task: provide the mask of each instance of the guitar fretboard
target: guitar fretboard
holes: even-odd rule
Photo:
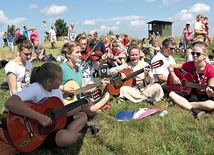
[[[206,90],[207,86],[205,85],[200,84],[192,82],[190,82],[186,81],[185,84],[186,88],[187,87],[195,88],[201,90]]]
[[[102,84],[101,80],[100,82],[97,82],[93,84],[88,84],[87,86],[79,88],[80,89],[76,89],[74,95],[77,95],[87,90],[91,89],[95,87],[98,87],[102,85]]]
[[[55,118],[54,119],[58,118],[58,117],[63,115],[72,110],[84,104],[86,104],[89,102],[84,98],[82,99],[80,99],[65,106],[55,110],[52,112],[56,115],[54,116]]]

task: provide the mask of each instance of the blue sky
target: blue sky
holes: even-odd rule
[[[85,32],[88,33],[91,29],[96,29],[99,35],[105,35],[111,30],[115,34],[119,33],[128,34],[129,36],[141,39],[148,36],[148,27],[147,22],[154,20],[161,20],[173,22],[173,36],[181,36],[182,31],[187,21],[191,22],[192,28],[196,21],[195,18],[199,13],[209,18],[209,25],[210,37],[214,37],[214,19],[212,16],[214,13],[213,9],[214,5],[213,0],[200,1],[198,0],[72,0],[61,0],[63,1],[55,0],[39,0],[35,1],[29,0],[10,1],[0,0],[1,7],[0,8],[0,36],[2,36],[3,32],[7,30],[7,25],[14,25],[20,28],[22,34],[24,24],[29,28],[36,27],[40,37],[40,41],[44,41],[44,25],[42,21],[47,21],[46,30],[49,30],[51,25],[58,19],[64,19],[68,26],[72,22],[74,22],[77,33]],[[3,42],[1,38],[0,43],[1,47]]]

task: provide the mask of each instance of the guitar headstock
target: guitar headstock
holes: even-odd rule
[[[159,67],[163,65],[163,60],[159,60],[154,62],[150,65],[151,70],[152,69]]]
[[[111,74],[109,79],[110,83],[112,83],[116,80],[121,79],[121,75],[122,77],[121,73],[117,72],[119,73],[113,74]]]
[[[108,53],[104,53],[102,56],[102,60],[106,60],[113,57],[112,56],[111,54],[107,52]]]

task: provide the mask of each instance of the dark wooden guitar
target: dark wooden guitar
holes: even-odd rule
[[[144,68],[140,69],[134,72],[130,69],[125,69],[121,71],[121,72],[114,75],[111,75],[110,82],[110,84],[108,84],[108,89],[110,94],[117,96],[120,94],[120,88],[123,86],[131,86],[135,85],[135,81],[134,77],[144,72]],[[145,66],[151,69],[153,69],[159,67],[163,65],[163,61],[161,60],[159,60],[155,62],[148,66]],[[121,78],[121,74],[122,73],[123,73],[126,75],[126,78],[122,80]]]
[[[185,95],[187,95],[191,93],[191,92],[193,93],[202,94],[206,94],[206,91],[205,91],[207,87],[206,85],[199,84],[192,81],[195,81],[195,79],[193,75],[191,73],[187,72],[182,72],[182,71],[178,69],[174,69],[174,72],[179,79],[180,79],[181,83],[182,84],[174,84],[173,81],[172,76],[169,74],[167,81],[167,91],[169,92],[173,91],[177,91],[181,92]],[[193,89],[194,87],[194,91]]]
[[[50,133],[56,130],[64,128],[66,124],[67,118],[66,113],[80,106],[80,105],[87,104],[88,102],[85,98],[81,99],[65,106],[63,104],[59,98],[55,97],[49,97],[44,103],[40,104],[36,104],[32,102],[25,102],[25,104],[36,111],[46,115],[51,118],[53,122],[50,126],[44,127],[41,125],[35,120],[14,114],[14,113],[5,111],[2,116],[2,123],[5,135],[9,143],[22,152],[30,152],[38,148],[43,142],[49,133]]]

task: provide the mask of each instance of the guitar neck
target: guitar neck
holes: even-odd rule
[[[139,74],[143,73],[144,72],[144,68],[140,69],[126,76],[126,78],[122,81],[126,81],[130,79],[131,79]]]
[[[74,102],[72,102],[72,103],[62,107],[53,111],[54,112],[50,114],[54,114],[50,117],[53,119],[55,119],[61,116],[74,109],[84,104],[86,104],[89,102],[84,98],[78,100]]]
[[[194,88],[201,90],[206,90],[207,86],[205,85],[200,84],[192,82],[190,82],[186,81],[186,85],[184,86]]]
[[[95,87],[98,87],[102,85],[102,84],[101,80],[100,82],[97,82],[93,84],[88,84],[87,86],[79,88],[80,89],[76,89],[74,95],[77,95],[87,90],[91,89]]]

